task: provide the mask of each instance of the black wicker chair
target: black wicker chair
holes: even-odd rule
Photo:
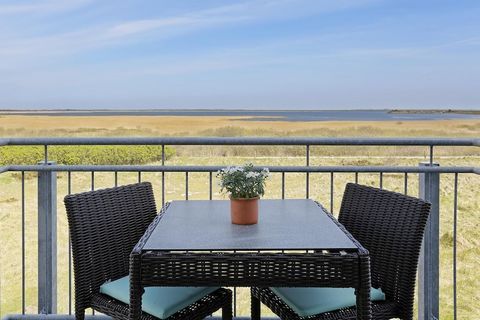
[[[416,274],[419,254],[425,227],[430,211],[430,204],[419,199],[380,189],[349,183],[346,187],[339,215],[339,220],[346,228],[370,253],[371,265],[371,279],[373,288],[380,288],[385,294],[385,301],[372,301],[372,309],[373,319],[389,319],[393,318],[412,319]],[[356,310],[354,306],[313,315],[301,317],[277,295],[270,288],[252,288],[252,319],[260,319],[259,302],[263,303],[282,319],[356,319]]]
[[[66,196],[64,201],[66,206],[73,254],[75,289],[75,316],[77,320],[84,319],[85,315],[85,309],[90,308],[117,319],[129,319],[129,304],[120,301],[100,293],[100,286],[110,280],[116,280],[129,275],[129,257],[133,248],[157,214],[151,183],[145,182],[130,185]],[[232,294],[230,290],[221,288],[214,291],[170,316],[166,319],[202,319],[216,311],[222,308],[223,319],[232,319]],[[146,312],[142,312],[141,319],[159,319]]]

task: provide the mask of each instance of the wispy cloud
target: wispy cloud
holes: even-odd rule
[[[244,23],[256,21],[267,21],[271,19],[289,19],[297,15],[307,15],[317,12],[340,10],[367,4],[378,0],[339,0],[335,1],[319,0],[248,0],[240,3],[218,6],[172,16],[144,19],[129,20],[116,23],[91,25],[82,29],[29,37],[13,36],[9,39],[8,34],[3,34],[6,39],[0,43],[0,57],[15,56],[16,60],[23,57],[29,58],[33,53],[37,57],[57,56],[61,54],[70,54],[95,49],[118,45],[124,46],[137,41],[143,36],[153,36],[156,41],[201,30],[207,28],[221,27],[227,24]],[[73,9],[86,4],[92,0],[50,0],[38,2],[31,2],[24,4],[10,4],[0,5],[0,12],[20,13],[22,12],[34,14],[41,12],[50,13]]]
[[[447,43],[439,46],[440,47],[451,47],[463,45],[480,45],[480,36],[475,36],[477,37],[471,37],[450,42]]]
[[[93,1],[91,0],[40,0],[36,1],[22,2],[17,1],[6,3],[0,4],[0,15],[30,14],[50,14],[72,10],[81,7]]]

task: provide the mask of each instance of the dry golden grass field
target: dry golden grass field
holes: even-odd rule
[[[52,116],[32,116],[0,115],[0,136],[23,135],[35,135],[39,136],[68,134],[70,136],[113,136],[121,134],[128,135],[177,135],[190,136],[220,134],[228,134],[231,130],[236,129],[245,134],[252,135],[263,135],[268,134],[338,136],[420,136],[459,137],[478,136],[480,129],[480,120],[403,121],[363,121],[359,122],[341,121],[325,121],[299,122],[277,121],[248,121],[251,117],[229,116],[208,116],[203,117],[183,116]]]
[[[315,122],[247,121],[241,117],[145,117],[141,116],[89,117],[0,116],[0,137],[21,136],[283,136],[343,136],[396,137],[407,136],[430,137],[480,137],[480,120],[386,122]],[[480,312],[480,281],[476,269],[480,262],[480,175],[464,174],[459,177],[458,219],[458,313],[460,319],[477,319]],[[0,315],[21,312],[21,182],[19,173],[2,173],[0,177]],[[268,147],[176,147],[175,153],[166,164],[229,165],[251,161],[259,165],[301,165],[305,163],[304,148]],[[427,149],[418,147],[357,148],[353,147],[312,147],[311,165],[416,165],[427,158]],[[452,319],[452,263],[453,175],[441,175],[441,319]],[[36,314],[37,280],[37,242],[36,219],[37,195],[36,174],[26,174],[25,194],[26,198],[26,300],[27,312]],[[68,312],[68,237],[63,198],[67,192],[66,173],[58,173],[58,311],[62,313]],[[480,148],[437,148],[435,160],[443,166],[456,165],[479,166]],[[311,174],[311,197],[330,207],[330,174]],[[172,200],[185,198],[185,174],[168,173],[166,177],[166,199]],[[189,199],[204,199],[208,197],[208,174],[197,174],[189,175]],[[305,176],[301,174],[286,174],[286,198],[305,198]],[[345,183],[355,180],[353,174],[335,174],[333,212],[337,214]],[[72,173],[72,192],[88,191],[91,187],[91,173]],[[403,174],[384,174],[383,188],[399,191],[403,191]],[[273,174],[267,185],[266,198],[277,198],[281,196],[281,175]],[[161,201],[161,173],[144,173],[142,179],[153,183],[157,202]],[[238,315],[248,315],[249,310],[248,289],[238,289]],[[112,173],[95,173],[95,189],[112,186],[115,178]],[[359,174],[359,183],[378,186],[379,174]],[[418,195],[418,174],[409,174],[408,194]],[[137,181],[136,173],[119,173],[119,185]],[[214,199],[225,197],[219,193],[214,183]]]

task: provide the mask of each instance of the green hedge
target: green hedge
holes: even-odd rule
[[[89,165],[126,165],[143,164],[161,161],[162,155],[162,150],[161,146],[51,146],[48,150],[49,160],[55,161],[59,164],[70,165],[76,165],[80,164]],[[44,148],[40,146],[5,146],[0,148],[0,165],[8,165],[12,164],[21,165],[26,165],[35,164],[44,159]],[[165,154],[167,160],[175,155],[175,149],[169,147],[165,147]]]

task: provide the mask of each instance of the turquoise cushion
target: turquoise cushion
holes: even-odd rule
[[[301,317],[306,317],[343,308],[355,306],[356,304],[356,297],[353,288],[269,288],[278,296],[294,311]],[[371,293],[371,301],[381,301],[385,300],[385,294],[379,289],[372,288]]]
[[[142,310],[151,315],[162,319],[167,318],[177,312],[202,298],[206,295],[218,289],[218,287],[146,287],[142,299]],[[100,286],[100,293],[107,295],[127,304],[130,304],[129,296],[130,288],[129,277],[127,276],[114,281],[107,282]]]

